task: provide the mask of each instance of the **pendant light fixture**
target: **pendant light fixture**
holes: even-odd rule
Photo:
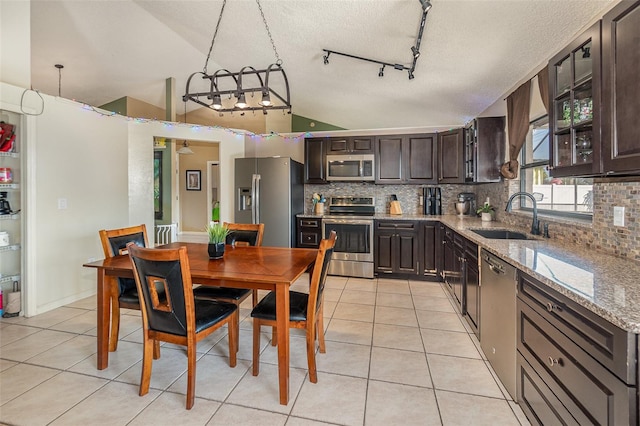
[[[193,150],[190,148],[188,143],[186,139],[183,142],[183,146],[175,152],[179,154],[187,155],[194,154]],[[186,101],[184,104],[184,121],[186,125],[187,123],[187,116]]]
[[[208,73],[207,67],[219,28],[226,3],[224,0],[213,36],[204,67],[202,72],[195,72],[189,76],[183,98],[183,102],[191,101],[221,113],[225,112],[262,110],[265,115],[270,110],[287,110],[291,114],[290,94],[287,76],[284,70],[259,0],[255,0],[258,7],[276,58],[276,62],[263,69],[256,69],[250,66],[245,66],[238,72],[232,72],[225,69],[219,69],[212,74]],[[205,92],[191,91],[192,79],[197,76],[204,80],[209,80],[210,89]],[[253,95],[255,92],[261,95],[258,105],[251,105],[246,102],[246,93]],[[273,88],[274,78],[277,78],[278,90],[285,89],[282,94]],[[231,100],[234,96],[236,100],[225,106],[221,100],[227,99]]]

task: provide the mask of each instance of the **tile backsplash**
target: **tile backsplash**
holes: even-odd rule
[[[597,251],[640,262],[640,203],[640,181],[620,178],[600,178],[594,180],[593,188],[594,206],[592,222],[580,222],[575,220],[541,216],[541,221],[548,223],[551,237],[563,243],[580,245]],[[377,185],[370,183],[335,182],[322,185],[305,185],[305,213],[313,213],[312,193],[317,192],[328,198],[332,196],[375,196],[377,213],[389,213],[390,195],[396,194],[405,214],[422,214],[422,208],[419,203],[424,185]],[[472,185],[441,185],[444,214],[455,214],[455,203],[458,192],[475,192],[476,202],[479,206],[489,197],[491,204],[496,206],[495,219],[509,225],[528,230],[531,225],[531,216],[524,213],[508,213],[504,211],[509,195],[519,190],[519,180],[509,180],[497,183]],[[625,227],[618,227],[613,225],[613,206],[625,207]]]

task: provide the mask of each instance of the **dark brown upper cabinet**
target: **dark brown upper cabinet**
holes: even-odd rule
[[[549,120],[551,140],[550,149],[550,168],[552,176],[590,176],[602,173],[600,128],[601,128],[601,22],[598,21],[549,61],[549,89],[550,103]]]
[[[465,183],[480,183],[497,182],[501,181],[500,168],[505,159],[505,116],[498,117],[482,117],[472,120],[465,129],[464,134],[464,159]]]
[[[304,153],[305,183],[316,184],[320,184],[327,183],[326,178],[326,155],[325,148],[326,146],[324,138],[306,138],[305,140]]]
[[[441,184],[450,183],[465,183],[464,164],[464,143],[463,128],[443,132],[438,134],[438,144],[437,148],[438,154],[438,178],[437,183]]]
[[[374,136],[365,136],[363,137],[343,137],[327,138],[327,154],[331,155],[340,154],[369,154],[374,153]]]
[[[389,184],[429,184],[436,183],[436,153],[437,147],[435,134],[417,134],[410,135],[379,136],[375,138],[376,154],[376,183]]]
[[[640,86],[640,1],[623,1],[604,16],[602,23],[602,87],[603,91],[602,114],[602,148],[603,170],[605,174],[640,174],[640,168]]]

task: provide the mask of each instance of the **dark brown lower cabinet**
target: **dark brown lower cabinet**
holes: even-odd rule
[[[520,271],[517,304],[518,325],[517,390],[518,402],[529,419],[533,424],[622,425],[637,425],[637,364],[637,336],[622,330],[600,317],[594,316],[584,308]],[[609,336],[600,341],[612,348],[611,354],[602,359],[610,359],[609,369],[596,358],[601,356],[602,349],[594,336]],[[632,362],[622,366],[628,371],[618,371],[615,360],[633,358]]]
[[[465,304],[467,321],[477,336],[479,335],[480,307],[480,287],[478,261],[478,245],[468,240],[465,243],[465,257],[463,262],[465,291],[464,292],[466,297]]]
[[[419,232],[418,223],[414,221],[376,221],[374,232],[374,269],[377,274],[388,274],[417,275],[419,272]]]
[[[322,237],[321,218],[297,218],[297,248],[318,248]]]
[[[422,261],[422,274],[427,278],[434,280],[438,280],[438,270],[439,252],[441,245],[439,229],[438,228],[440,222],[428,221],[426,222],[420,222],[422,247],[421,245],[422,253],[421,257]]]

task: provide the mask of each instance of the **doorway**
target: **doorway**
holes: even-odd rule
[[[207,161],[207,177],[208,201],[207,199],[208,210],[211,214],[210,219],[212,221],[220,221],[220,169],[220,161]]]

